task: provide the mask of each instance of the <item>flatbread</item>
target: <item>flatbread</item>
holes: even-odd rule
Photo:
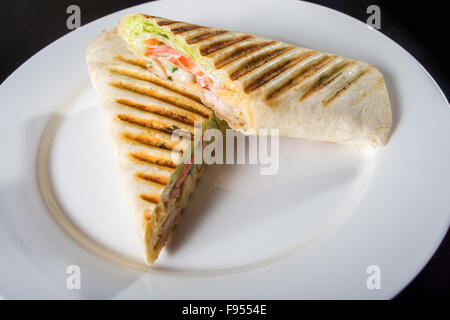
[[[116,29],[109,31],[103,31],[90,45],[87,52],[87,63],[91,79],[100,99],[105,119],[117,153],[118,166],[122,179],[126,198],[137,225],[143,247],[144,259],[149,264],[153,263],[170,236],[171,231],[178,220],[181,212],[187,205],[189,196],[195,188],[195,184],[203,171],[204,165],[198,165],[187,177],[181,186],[180,196],[175,200],[170,197],[171,188],[178,176],[183,163],[184,156],[191,146],[191,142],[181,143],[172,140],[171,135],[176,128],[187,135],[194,133],[194,122],[204,123],[210,120],[213,114],[211,110],[202,104],[199,98],[169,81],[162,81],[147,70],[143,61],[136,58],[128,49],[125,42],[120,38]]]
[[[181,84],[196,91],[202,97],[202,101],[207,104],[233,128],[247,134],[261,134],[260,129],[278,129],[281,136],[339,143],[368,148],[377,148],[386,144],[392,124],[391,106],[383,75],[374,67],[366,63],[274,40],[266,39],[245,33],[218,29],[147,15],[134,14],[125,16],[119,23],[119,30],[133,52],[145,60],[144,52],[136,46],[136,39],[132,39],[128,28],[137,26],[144,31],[139,37],[138,41],[154,38],[176,49],[196,62],[198,67],[216,83],[220,83],[223,88],[203,89],[200,84],[191,85]],[[207,95],[211,92],[233,111],[231,117],[218,107],[222,104]]]

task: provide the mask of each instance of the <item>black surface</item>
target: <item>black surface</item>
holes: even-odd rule
[[[0,52],[1,65],[0,74],[0,83],[30,57],[55,40],[69,32],[66,26],[66,8],[73,3],[81,7],[81,20],[83,24],[119,10],[148,1],[130,0],[106,0],[102,1],[74,0],[48,0],[44,1],[28,0],[0,0],[0,38],[2,44]],[[381,31],[408,51],[424,66],[437,82],[448,99],[450,94],[449,66],[445,54],[449,28],[446,24],[446,9],[443,2],[437,1],[420,2],[410,1],[401,1],[332,0],[324,1],[310,1],[345,13],[365,22],[369,16],[366,12],[366,8],[373,3],[381,7]],[[443,299],[450,300],[449,272],[450,250],[450,237],[448,233],[446,237],[433,257],[422,271],[395,299],[401,300],[428,299]],[[401,6],[394,6],[394,3],[401,3]],[[429,212],[431,219],[434,212]]]

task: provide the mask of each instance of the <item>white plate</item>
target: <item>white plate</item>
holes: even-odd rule
[[[450,169],[450,113],[448,104],[435,82],[412,56],[385,36],[354,19],[329,9],[302,1],[168,1],[145,4],[107,16],[85,26],[56,41],[34,56],[9,77],[1,86],[2,116],[0,120],[2,159],[0,169],[0,294],[7,298],[366,298],[391,298],[413,279],[434,253],[448,228],[450,220]],[[280,172],[273,176],[260,176],[258,165],[212,166],[200,183],[170,243],[155,266],[143,271],[133,223],[122,198],[109,138],[106,133],[97,97],[89,82],[85,61],[85,49],[102,29],[111,29],[125,12],[142,12],[200,24],[243,31],[365,61],[378,67],[385,76],[394,112],[394,127],[388,146],[376,153],[360,152],[348,147],[290,139],[280,140]],[[81,271],[81,290],[68,290],[66,268],[77,264]],[[368,277],[367,268],[372,265],[379,265],[381,289],[368,290],[366,282]]]

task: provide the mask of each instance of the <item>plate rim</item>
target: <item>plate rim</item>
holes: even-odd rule
[[[24,67],[24,65],[32,63],[36,59],[38,59],[40,55],[45,54],[46,49],[58,42],[64,41],[65,38],[73,36],[73,32],[69,32],[69,33],[53,41],[45,47],[40,50],[15,69],[0,85],[0,88],[5,86],[15,76],[18,71]],[[379,31],[378,32],[383,38],[388,40],[391,44],[393,43],[411,58],[412,58],[415,64],[420,66],[421,70],[424,71],[428,78],[432,80],[433,86],[438,89],[438,91],[446,103],[447,107],[450,109],[449,103],[445,95],[435,79],[431,75],[419,61],[403,47]],[[414,276],[409,279],[392,297],[399,293],[425,268],[443,240],[447,231],[438,236],[440,240],[438,242],[430,253],[420,270],[416,272]],[[353,17],[346,14],[330,8],[316,4],[302,1],[300,5],[305,5],[315,7],[319,7],[319,10],[329,10],[334,14],[343,15],[351,19],[367,26],[365,23]],[[86,27],[100,20],[123,11],[130,10],[137,7],[146,6],[156,2],[150,2],[141,4],[117,11],[92,21],[82,27]]]

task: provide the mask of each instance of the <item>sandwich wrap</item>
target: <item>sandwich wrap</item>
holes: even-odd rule
[[[143,247],[145,263],[151,264],[156,260],[161,250],[170,237],[171,232],[178,220],[181,212],[187,205],[189,197],[204,168],[204,164],[196,164],[188,163],[195,144],[203,141],[196,142],[192,137],[195,131],[194,124],[200,124],[199,130],[216,127],[216,119],[212,111],[201,103],[198,97],[169,81],[162,80],[155,76],[147,69],[144,61],[135,57],[128,49],[126,44],[115,29],[111,31],[103,31],[90,45],[87,52],[87,61],[90,77],[100,99],[105,119],[116,150],[119,169],[123,183],[126,198],[137,225]],[[185,139],[172,139],[175,132],[179,134],[178,138],[184,135]]]
[[[205,104],[213,108],[219,118],[226,120],[230,127],[246,134],[261,134],[270,133],[270,129],[278,129],[280,135],[284,136],[345,144],[367,148],[377,148],[386,144],[392,123],[391,107],[383,76],[376,68],[366,63],[278,41],[266,39],[245,33],[212,28],[143,14],[130,14],[121,19],[118,27],[121,35],[135,55],[145,61],[152,72],[161,78],[171,79],[196,92]]]

